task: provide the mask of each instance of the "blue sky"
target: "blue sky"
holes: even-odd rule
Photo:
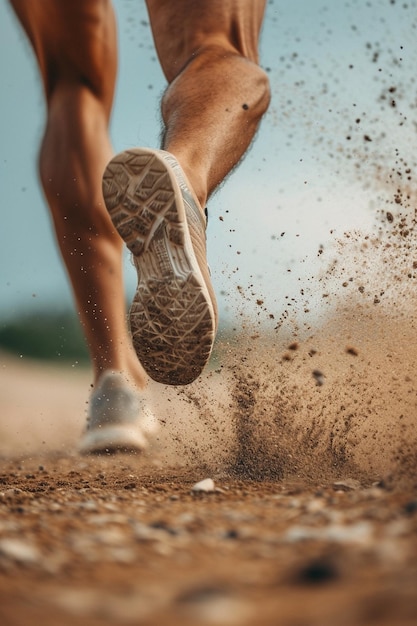
[[[415,70],[417,66],[416,1],[376,0],[293,0],[289,2],[271,0],[268,5],[261,45],[261,61],[271,80],[272,103],[248,156],[210,201],[208,239],[210,265],[224,318],[257,311],[257,301],[263,300],[268,310],[277,316],[290,298],[296,300],[301,288],[308,288],[314,301],[314,279],[330,263],[336,239],[349,229],[371,230],[376,210],[391,205],[397,184],[405,182],[396,172],[399,160],[413,168],[416,142],[416,97]],[[0,320],[31,310],[58,309],[71,303],[70,290],[54,243],[48,213],[37,181],[36,156],[44,122],[44,106],[36,68],[28,45],[5,0],[0,0],[0,74],[1,88],[0,143],[0,176],[2,224],[0,231]],[[117,152],[134,145],[158,146],[160,127],[158,101],[166,85],[156,59],[143,2],[136,0],[115,0],[119,25],[120,62],[118,86],[110,134]],[[126,282],[128,294],[134,287],[133,271],[126,257]]]

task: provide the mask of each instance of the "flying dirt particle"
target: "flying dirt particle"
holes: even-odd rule
[[[324,374],[319,370],[316,369],[312,371],[312,375],[316,382],[317,387],[318,386],[323,386],[325,377]]]
[[[313,349],[311,349],[308,353],[309,356],[312,357],[317,354],[317,350]]]
[[[379,304],[380,302],[380,300],[376,294],[374,297],[373,303],[375,304]]]
[[[347,354],[354,356],[358,356],[358,351],[355,347],[351,346],[347,346],[345,350]]]
[[[245,102],[242,106],[242,107],[244,110],[248,110],[249,108],[249,107]]]
[[[258,306],[262,306],[264,302],[262,299],[258,299],[257,298],[256,303]]]
[[[296,342],[292,342],[288,347],[288,349],[294,351],[298,350],[299,346],[300,345]]]
[[[372,142],[372,140],[369,135],[364,135],[364,141],[368,142]]]
[[[392,213],[391,212],[387,212],[386,215],[387,220],[390,224],[391,223],[394,221],[394,217]]]

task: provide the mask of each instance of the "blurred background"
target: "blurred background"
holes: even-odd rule
[[[341,286],[329,282],[325,299],[317,281],[331,267],[341,237],[350,232],[373,233],[381,213],[404,209],[404,199],[414,184],[417,92],[415,83],[417,14],[415,1],[382,0],[334,2],[319,0],[268,1],[261,45],[261,63],[271,80],[272,102],[255,141],[243,163],[209,202],[208,248],[210,265],[221,311],[221,331],[248,323],[267,328],[314,326],[336,303]],[[37,153],[45,121],[45,108],[37,70],[29,45],[6,0],[0,0],[0,89],[0,177],[2,224],[0,231],[0,346],[26,356],[55,357],[80,363],[87,357],[73,308],[70,289],[54,241],[50,221],[37,177]],[[159,100],[166,86],[153,46],[145,4],[136,0],[114,0],[118,19],[120,54],[119,77],[110,133],[116,152],[136,145],[158,146],[160,130]],[[135,274],[126,254],[126,296],[130,298],[135,286]],[[349,247],[344,250],[345,261],[349,263]]]

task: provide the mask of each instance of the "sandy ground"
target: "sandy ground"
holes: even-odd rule
[[[75,449],[84,425],[91,375],[79,368],[48,366],[0,353],[0,623],[5,626],[27,625],[189,624],[310,626],[417,625],[417,352],[414,312],[417,306],[415,243],[410,237],[416,220],[412,213],[410,225],[391,215],[384,232],[374,239],[349,234],[323,273],[312,281],[313,295],[329,303],[326,315],[312,324],[307,312],[302,326],[291,319],[274,320],[275,328],[263,333],[245,323],[245,331],[219,345],[217,361],[197,382],[181,390],[151,384],[149,389],[162,429],[147,455],[81,458]],[[212,492],[194,493],[193,484],[208,477],[215,482]],[[305,289],[301,306],[311,297]]]
[[[209,372],[197,383],[181,391],[155,386],[150,389],[163,427],[155,447],[142,457],[122,455],[103,458],[82,458],[75,451],[83,427],[91,373],[67,367],[53,367],[1,354],[0,405],[0,622],[3,626],[74,624],[182,624],[377,625],[417,624],[417,501],[414,363],[409,348],[406,368],[401,351],[411,344],[411,335],[396,343],[401,372],[387,366],[387,353],[394,357],[386,319],[372,317],[372,337],[365,319],[345,337],[342,311],[332,323],[303,341],[274,345],[252,338],[224,350],[233,357]],[[194,483],[212,477],[214,492],[193,493]]]

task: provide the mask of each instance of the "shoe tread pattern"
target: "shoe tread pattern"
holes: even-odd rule
[[[167,165],[161,157],[154,152],[134,149],[117,155],[109,164],[103,177],[103,189],[105,201],[114,225],[132,253],[138,276],[138,286],[130,310],[130,322],[133,344],[140,360],[150,377],[159,382],[172,385],[188,384],[198,377],[210,356],[215,334],[214,306],[195,253],[205,256],[205,234],[204,227],[195,216],[188,194],[182,194],[179,187],[169,174]]]

